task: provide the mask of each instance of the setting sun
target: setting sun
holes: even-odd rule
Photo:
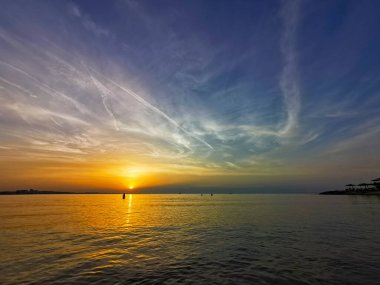
[[[130,189],[128,190],[133,190],[134,188],[134,186],[132,185],[128,187]]]

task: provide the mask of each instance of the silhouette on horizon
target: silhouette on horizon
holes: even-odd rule
[[[345,190],[338,190],[326,191],[319,194],[321,194],[340,195],[338,194],[347,195],[362,195],[364,194],[369,195],[367,194],[374,195],[380,195],[380,178],[372,179],[372,183],[361,183],[356,185],[351,183],[346,185],[345,184],[346,188]]]

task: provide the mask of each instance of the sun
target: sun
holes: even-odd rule
[[[133,190],[135,187],[132,185],[131,184],[128,188],[130,189],[128,190]]]

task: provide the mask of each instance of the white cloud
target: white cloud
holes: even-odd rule
[[[285,127],[281,130],[281,134],[286,135],[292,135],[298,126],[298,118],[301,106],[300,99],[300,87],[299,87],[297,71],[296,36],[299,14],[300,4],[298,0],[293,1],[283,1],[283,9],[281,13],[284,23],[284,29],[281,41],[281,49],[284,59],[284,66],[281,74],[280,85],[284,98],[287,114],[287,121]]]

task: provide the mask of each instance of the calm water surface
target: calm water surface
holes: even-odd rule
[[[216,195],[212,197],[196,195],[141,195],[133,194],[122,200],[120,195],[46,195],[0,196],[0,284],[221,284],[380,284],[380,197],[370,197],[301,195]]]

